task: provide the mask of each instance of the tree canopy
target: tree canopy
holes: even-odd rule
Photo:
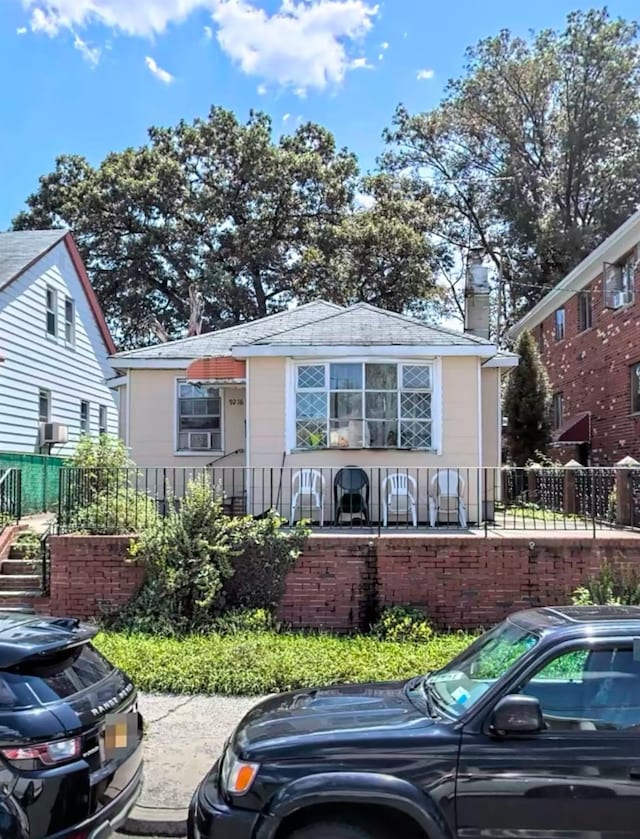
[[[432,273],[436,250],[424,235],[434,223],[429,203],[414,204],[404,199],[397,179],[388,176],[360,179],[355,156],[344,149],[338,149],[330,132],[314,123],[301,126],[292,134],[273,141],[271,121],[265,114],[252,114],[244,125],[229,111],[214,107],[208,118],[167,128],[151,128],[147,145],[111,154],[95,169],[84,158],[73,155],[60,157],[53,172],[41,178],[39,190],[27,200],[28,208],[13,221],[16,229],[52,226],[68,226],[75,236],[103,308],[121,346],[134,346],[158,337],[164,340],[258,318],[283,308],[292,300],[304,301],[316,296],[342,303],[366,301],[392,309],[423,308],[438,295]]]
[[[636,209],[640,185],[640,60],[637,24],[611,18],[605,9],[570,14],[564,32],[543,31],[526,41],[505,30],[468,50],[464,75],[448,84],[442,104],[428,113],[411,114],[401,105],[386,136],[389,146],[383,162],[389,172],[410,171],[431,185],[429,200],[441,205],[439,234],[453,252],[472,246],[483,246],[500,268],[504,285],[502,322],[505,327],[529,308]]]

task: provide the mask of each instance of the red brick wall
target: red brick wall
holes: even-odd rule
[[[611,465],[628,454],[640,460],[640,415],[631,415],[630,366],[640,361],[640,275],[636,275],[635,304],[631,307],[614,310],[604,309],[602,275],[591,286],[593,327],[579,334],[577,294],[565,304],[565,339],[555,342],[553,314],[532,332],[541,346],[543,360],[549,374],[553,392],[563,392],[565,419],[581,411],[592,411],[592,461],[594,465]],[[575,457],[575,450],[565,449],[562,453],[562,463],[567,457]]]
[[[144,570],[140,565],[126,561],[127,553],[132,537],[120,536],[104,537],[60,536],[50,538],[50,596],[49,609],[53,615],[69,615],[81,618],[99,617],[107,610],[126,604],[144,581]]]
[[[319,628],[346,631],[368,628],[378,608],[395,605],[421,606],[440,627],[469,628],[491,625],[516,609],[568,602],[571,592],[599,567],[603,560],[640,563],[640,538],[619,538],[614,535],[597,539],[548,537],[538,539],[512,538],[392,536],[313,536],[287,580],[287,589],[279,610],[279,619],[296,627]],[[105,608],[113,608],[126,603],[143,581],[143,569],[126,561],[129,537],[69,537],[51,537],[52,568],[50,601],[36,603],[40,611],[85,618],[101,616]]]

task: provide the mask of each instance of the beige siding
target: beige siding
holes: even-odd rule
[[[500,401],[500,376],[501,370],[497,368],[482,369],[482,396],[483,448],[483,465],[490,467],[499,467],[501,463],[501,427],[502,417]]]
[[[131,456],[137,465],[149,467],[167,467],[191,469],[209,464],[219,455],[213,454],[176,454],[176,381],[184,375],[184,370],[131,370],[129,376],[131,418],[129,422]],[[224,387],[223,428],[223,444],[226,453],[244,448],[245,393],[244,387]],[[219,461],[219,467],[243,466],[245,454],[236,454]]]

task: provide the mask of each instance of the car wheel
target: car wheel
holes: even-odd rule
[[[310,824],[304,827],[297,829],[289,835],[288,839],[385,839],[384,835],[378,832],[374,832],[359,826],[346,823],[331,821]]]

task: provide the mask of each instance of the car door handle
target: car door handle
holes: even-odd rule
[[[629,778],[632,779],[636,780],[640,780],[640,767],[634,767],[629,770]]]

